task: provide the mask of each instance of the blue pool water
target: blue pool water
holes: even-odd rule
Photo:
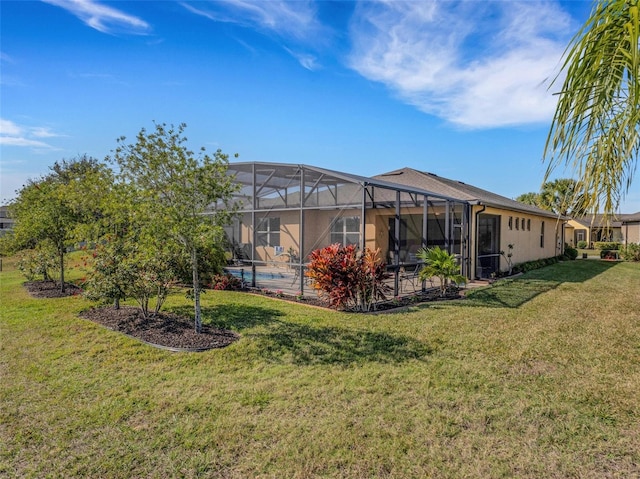
[[[283,279],[288,277],[281,273],[259,272],[256,272],[256,281],[264,280],[268,280]],[[250,269],[244,270],[244,276],[242,270],[233,269],[233,270],[225,270],[224,271],[236,277],[240,278],[244,278],[245,282],[252,282],[252,273]]]

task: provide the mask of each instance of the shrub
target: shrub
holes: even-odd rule
[[[566,257],[570,260],[574,260],[577,258],[578,254],[578,250],[574,248],[567,244],[565,244],[564,255]]]
[[[18,255],[17,267],[28,281],[33,281],[41,276],[44,281],[49,281],[53,279],[53,273],[58,267],[56,254],[54,250],[43,245],[40,245],[34,249],[22,250]]]
[[[582,240],[577,242],[577,248],[580,249],[586,249],[588,245],[587,241]]]
[[[611,260],[613,259],[617,259],[617,250],[614,250],[604,249],[600,251],[600,258],[603,259]]]
[[[121,300],[126,299],[130,285],[136,280],[136,265],[127,260],[133,252],[125,246],[123,241],[115,237],[107,236],[102,244],[97,245],[93,253],[94,261],[93,267],[88,274],[84,285],[85,289],[85,295],[88,299],[106,304],[112,302],[115,309],[119,309]]]
[[[457,263],[455,255],[449,253],[445,250],[443,250],[436,246],[432,248],[422,249],[417,253],[417,257],[424,261],[425,265],[419,273],[420,280],[424,281],[434,276],[438,277],[440,281],[440,292],[441,296],[445,296],[449,282],[462,283],[466,283],[466,278],[460,274],[460,265]],[[511,252],[508,259],[510,265]],[[509,245],[511,251],[513,246]]]
[[[345,309],[367,311],[374,307],[376,301],[384,301],[391,288],[384,281],[391,276],[386,271],[386,266],[379,257],[379,249],[374,251],[367,248],[363,251],[358,251],[354,245],[343,246],[338,243],[313,251],[310,256],[311,260],[306,274],[312,281],[313,286],[317,291],[319,296],[327,300],[331,306],[337,309]]]
[[[640,262],[640,243],[631,243],[626,246],[620,249],[620,257],[626,261]]]
[[[596,242],[594,243],[594,247],[595,249],[604,250],[617,250],[620,248],[621,244],[617,242]]]
[[[546,258],[517,264],[513,266],[513,273],[522,273],[530,271],[558,263],[563,256],[557,256],[555,257]]]
[[[212,276],[212,289],[217,290],[238,290],[242,289],[242,283],[241,279],[229,273],[224,274],[220,274]]]

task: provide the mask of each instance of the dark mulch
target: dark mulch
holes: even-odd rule
[[[436,301],[444,301],[464,298],[459,289],[451,287],[447,290],[444,296],[441,296],[439,289],[435,288],[424,291],[418,291],[411,295],[403,296],[390,300],[378,302],[370,312],[372,313],[383,312],[391,312],[414,305]],[[266,296],[316,307],[323,309],[335,309],[330,306],[329,301],[324,300],[312,293],[303,297],[299,298],[293,296],[278,294],[270,290],[252,289],[249,293]],[[356,312],[358,315],[363,313]]]
[[[195,332],[194,321],[171,313],[162,312],[150,318],[144,318],[140,309],[136,307],[123,306],[119,309],[108,307],[94,308],[82,312],[80,316],[100,324],[110,329],[124,333],[145,342],[170,349],[185,350],[204,350],[225,347],[239,339],[239,334],[228,330],[220,330],[203,324],[201,333]]]
[[[24,283],[24,286],[30,295],[35,298],[60,298],[82,294],[82,289],[71,283],[65,283],[65,292],[61,291],[59,282],[51,281],[32,281]]]

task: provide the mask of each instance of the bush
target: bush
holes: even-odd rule
[[[566,257],[570,260],[574,260],[577,258],[578,254],[578,250],[574,248],[567,244],[565,244],[564,255]]]
[[[617,259],[617,250],[614,250],[604,249],[600,251],[600,258],[602,259],[606,259],[610,260],[613,259]]]
[[[229,273],[224,274],[220,274],[212,276],[212,289],[217,290],[238,290],[242,289],[242,283],[241,279]]]
[[[596,242],[594,243],[594,247],[595,249],[604,250],[617,250],[620,248],[621,244],[618,242]]]
[[[640,262],[640,243],[631,243],[626,246],[620,249],[620,257],[626,261]]]
[[[327,300],[331,306],[340,309],[368,311],[374,306],[376,301],[386,301],[386,295],[391,289],[385,282],[391,275],[386,272],[386,266],[379,257],[379,249],[374,251],[367,248],[360,253],[354,245],[342,246],[338,243],[313,251],[310,256],[311,260],[306,274],[312,281],[313,287],[318,291],[318,295]]]
[[[565,256],[556,256],[558,257],[553,257],[536,260],[531,261],[517,264],[513,266],[513,273],[522,273],[530,271],[558,263]]]
[[[588,245],[587,241],[582,240],[577,242],[577,248],[580,249],[586,249]]]
[[[57,263],[57,258],[54,250],[41,245],[34,249],[24,250],[18,254],[17,268],[25,277],[29,281],[33,281],[41,276],[44,281],[51,281],[54,277],[54,273],[59,267]]]

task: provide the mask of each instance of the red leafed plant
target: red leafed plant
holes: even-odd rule
[[[331,306],[337,309],[344,309],[362,311],[370,311],[377,301],[384,301],[391,289],[384,281],[392,276],[386,271],[386,266],[379,256],[380,249],[372,250],[366,247],[363,252],[358,250],[355,245],[343,246],[338,243],[313,251],[310,256],[311,260],[306,274],[311,280],[320,297],[327,300]]]

